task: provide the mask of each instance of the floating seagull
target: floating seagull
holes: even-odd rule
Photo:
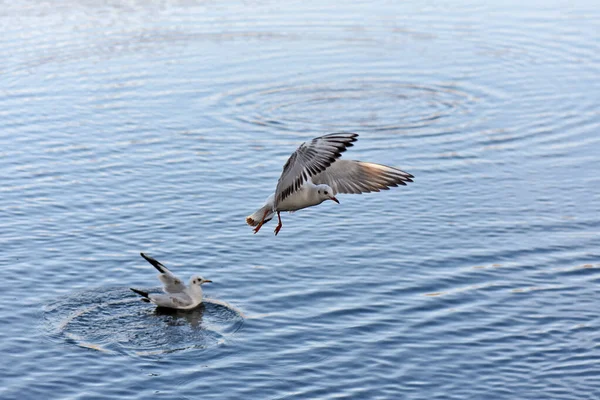
[[[336,194],[341,193],[350,193],[357,194],[371,192],[376,192],[412,182],[413,175],[392,167],[373,163],[350,160],[339,160],[340,155],[357,140],[358,134],[352,133],[331,133],[301,144],[298,148],[289,158],[284,166],[274,194],[268,197],[263,207],[245,219],[248,224],[255,227],[254,233],[258,232],[264,223],[272,219],[276,211],[278,219],[278,224],[274,231],[276,236],[282,227],[280,212],[285,211],[293,212],[308,207],[317,205],[326,200],[332,200],[339,204]]]
[[[190,280],[189,286],[187,286],[178,278],[169,271],[166,267],[156,260],[140,252],[142,257],[155,267],[161,273],[157,276],[163,284],[163,291],[167,294],[152,294],[133,288],[129,288],[134,292],[142,296],[142,301],[151,302],[160,307],[179,309],[193,309],[201,303],[203,298],[202,284],[212,282],[197,275],[193,276]]]

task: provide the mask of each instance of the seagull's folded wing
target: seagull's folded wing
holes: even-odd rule
[[[395,168],[383,165],[373,163],[350,160],[337,160],[325,170],[312,178],[313,183],[318,184],[327,184],[333,189],[335,193],[343,193],[356,194],[370,192],[377,192],[401,185],[406,185],[407,182],[412,182],[413,175]]]
[[[358,135],[354,133],[332,133],[301,144],[298,148],[289,158],[283,168],[283,171],[278,182],[275,194],[275,206],[289,196],[298,190],[309,178],[314,176],[327,169],[331,164],[335,162],[347,148],[352,146]]]
[[[174,308],[183,308],[191,306],[193,303],[193,301],[187,294],[181,293],[177,294],[153,294],[149,296],[152,302],[161,307]]]

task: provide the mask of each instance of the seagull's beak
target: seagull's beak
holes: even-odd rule
[[[212,283],[212,280],[204,279],[202,283]]]
[[[329,199],[331,200],[339,204],[340,204],[339,200],[334,196],[333,196]]]

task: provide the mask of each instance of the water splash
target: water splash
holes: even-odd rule
[[[51,338],[86,348],[109,353],[122,353],[138,355],[157,355],[179,351],[209,348],[224,343],[243,326],[244,316],[240,311],[222,301],[207,299],[198,307],[189,311],[185,311],[156,308],[131,297],[129,290],[125,288],[112,288],[83,291],[51,303],[45,306],[44,315],[44,326]]]

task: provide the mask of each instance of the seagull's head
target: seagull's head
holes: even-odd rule
[[[193,287],[199,287],[203,284],[212,282],[211,280],[205,279],[202,277],[198,275],[196,275],[192,277],[190,281],[190,286]]]
[[[333,189],[328,185],[324,184],[319,184],[321,185],[317,185],[317,194],[322,203],[324,200],[330,200],[334,201],[339,204],[339,202],[335,196],[334,193]]]

